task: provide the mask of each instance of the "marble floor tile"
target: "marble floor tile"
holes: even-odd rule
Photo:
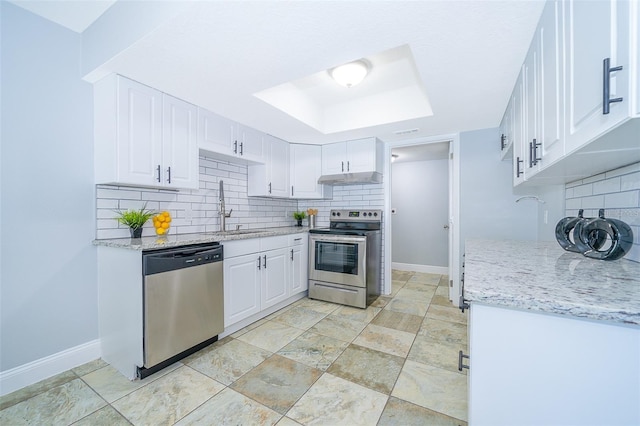
[[[302,306],[320,313],[324,313],[328,314],[333,312],[337,309],[341,307],[342,305],[324,301],[306,298],[302,298],[304,299],[300,299],[298,306]]]
[[[404,281],[392,280],[392,285],[391,292],[389,296],[394,297],[401,288],[403,288],[406,283],[406,281]]]
[[[291,309],[295,308],[296,306],[292,304],[282,308],[263,318],[264,319],[262,320],[269,321]]]
[[[112,407],[113,406],[108,405],[74,423],[73,426],[129,426],[132,424]]]
[[[467,376],[410,360],[406,361],[391,395],[404,400],[467,422]]]
[[[403,289],[405,290],[409,290],[426,292],[435,293],[437,287],[436,285],[419,282],[409,281],[404,285]]]
[[[453,304],[449,299],[448,292],[446,295],[438,294],[438,292],[436,292],[436,293],[432,298],[430,304],[431,305],[436,305],[445,307],[450,308],[456,308]]]
[[[275,425],[281,417],[280,414],[245,396],[229,388],[225,389],[193,411],[176,423],[176,426],[199,425]]]
[[[355,344],[401,357],[406,357],[410,349],[416,334],[391,329],[373,324],[369,324],[353,342]]]
[[[329,315],[309,329],[309,331],[346,342],[352,342],[368,324],[364,322],[351,320],[345,317],[333,315]]]
[[[276,352],[302,334],[304,331],[276,321],[269,321],[256,328],[238,337],[237,339],[271,352]]]
[[[280,421],[275,425],[278,426],[303,426],[301,424],[293,420],[288,417],[285,416],[280,419]]]
[[[347,306],[342,306],[331,314],[332,315],[344,317],[353,320],[367,323],[371,321],[381,310],[381,308],[370,306],[365,309],[358,308]]]
[[[398,292],[394,299],[402,299],[412,301],[418,301],[423,302],[428,305],[432,298],[435,293],[436,287],[431,287],[431,289],[418,290],[414,290],[410,289],[405,286]]]
[[[318,322],[328,314],[326,313],[321,313],[303,306],[297,306],[276,317],[272,321],[278,322],[304,330],[306,330]]]
[[[440,280],[438,284],[438,286],[443,286],[448,287],[449,285],[449,275],[441,275]]]
[[[406,281],[412,277],[414,273],[409,271],[392,270],[392,280],[401,280]]]
[[[462,324],[467,324],[468,310],[463,313],[459,308],[451,306],[452,307],[445,307],[437,305],[431,305],[428,310],[426,316],[428,318],[459,323]]]
[[[378,426],[464,426],[468,423],[459,420],[411,403],[394,397],[390,397],[377,425]]]
[[[257,321],[237,331],[229,336],[226,337],[229,337],[236,338],[250,331],[267,322],[268,320],[265,318],[262,319]]]
[[[78,377],[75,373],[70,370],[56,375],[49,378],[7,394],[0,397],[0,410],[3,410],[9,407],[43,393],[56,387],[74,380]]]
[[[383,310],[377,315],[371,323],[380,326],[416,334],[423,322],[423,317],[389,310]]]
[[[187,365],[225,385],[229,385],[234,382],[243,375],[267,359],[273,353],[236,339],[234,339],[228,343],[204,354],[203,355],[188,362]]]
[[[183,364],[187,364],[200,357],[212,351],[216,350],[222,346],[235,340],[234,338],[229,335],[217,341],[194,353],[179,361]]]
[[[326,372],[374,390],[388,395],[392,390],[404,363],[404,358],[371,349],[357,345],[351,344],[330,367]]]
[[[383,410],[387,399],[385,395],[362,386],[332,375],[325,373],[302,397],[288,412],[287,416],[304,425],[347,425],[351,426],[366,425],[375,425]]]
[[[68,425],[106,406],[106,402],[100,397],[80,379],[76,378],[28,399],[0,411],[0,425],[9,425],[13,426],[26,425]]]
[[[317,369],[324,371],[337,359],[347,347],[348,343],[340,340],[307,331],[276,353],[277,354]]]
[[[169,373],[116,401],[111,405],[134,425],[155,425],[174,424],[213,396],[224,389],[225,386],[185,365]]]
[[[108,365],[106,362],[99,358],[93,361],[86,363],[71,370],[79,377],[80,377],[89,373],[95,371]]]
[[[435,340],[448,342],[463,345],[467,345],[467,325],[458,323],[438,320],[429,318],[425,318],[419,331],[418,330],[418,335],[428,337]]]
[[[394,298],[386,305],[384,309],[399,312],[415,315],[423,317],[426,313],[428,308],[428,302]]]
[[[435,285],[437,286],[441,278],[441,274],[424,273],[420,272],[416,272],[409,278],[408,282],[414,282],[428,284]]]
[[[407,358],[414,361],[438,367],[465,375],[468,369],[463,369],[462,373],[458,369],[458,359],[460,349],[465,353],[468,353],[468,347],[465,345],[438,340],[431,339],[431,338],[418,335],[415,340]]]
[[[285,414],[294,404],[311,386],[321,375],[322,371],[278,355],[274,355],[232,384],[231,388],[281,414]]]
[[[110,365],[82,376],[82,380],[86,383],[97,393],[108,402],[111,403],[127,395],[182,366],[182,364],[178,362],[142,380],[135,380],[131,381]]]
[[[373,302],[372,302],[370,306],[381,308],[384,308],[392,299],[392,297],[388,296],[380,296]]]

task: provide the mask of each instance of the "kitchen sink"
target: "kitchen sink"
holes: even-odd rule
[[[270,232],[271,231],[265,230],[256,230],[246,229],[244,230],[239,230],[223,231],[213,232],[213,234],[222,235],[235,235],[254,234],[262,234]]]

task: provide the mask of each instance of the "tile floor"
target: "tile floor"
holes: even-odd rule
[[[303,299],[237,332],[146,379],[131,382],[99,359],[0,398],[0,425],[227,425],[463,425],[467,419],[467,376],[457,371],[457,355],[460,348],[467,352],[467,316],[450,304],[447,297],[447,277],[431,274],[393,271],[392,296],[382,296],[365,310],[307,299]]]

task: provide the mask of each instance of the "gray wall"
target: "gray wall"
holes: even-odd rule
[[[460,221],[461,253],[464,253],[464,240],[469,239],[491,239],[536,240],[538,235],[538,202],[526,200],[517,203],[514,201],[522,195],[515,195],[512,186],[512,166],[510,161],[500,161],[498,129],[484,129],[476,131],[460,133]]]
[[[449,186],[448,181],[448,160],[438,160],[398,163],[392,164],[392,179],[391,183],[392,199],[392,208],[396,208],[396,214],[392,215],[392,262],[419,265],[448,267],[448,231],[442,227],[448,223]]]
[[[93,136],[92,131],[92,87],[80,79],[81,36],[6,2],[0,2],[2,40],[1,83],[2,89],[1,110],[2,118],[1,141],[1,214],[2,232],[0,304],[0,370],[4,371],[98,338],[96,266],[96,252],[91,244],[94,234]]]

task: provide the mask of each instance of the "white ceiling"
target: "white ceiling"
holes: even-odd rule
[[[183,13],[160,26],[101,66],[102,70],[116,72],[203,107],[228,118],[291,142],[326,143],[375,135],[387,142],[498,126],[544,5],[542,0],[410,1],[267,1],[208,1],[194,2],[187,13]],[[254,96],[258,92],[310,76],[341,64],[408,44],[433,112],[433,116],[405,120],[347,131],[324,134]],[[390,102],[377,113],[392,116],[399,104]],[[399,136],[395,132],[418,128],[417,132]],[[62,9],[71,9],[69,2],[54,1]]]
[[[70,0],[60,1],[50,0],[46,1],[34,0],[8,0],[12,3],[70,29],[78,33],[81,33],[106,11],[110,7],[114,4],[116,0]]]

